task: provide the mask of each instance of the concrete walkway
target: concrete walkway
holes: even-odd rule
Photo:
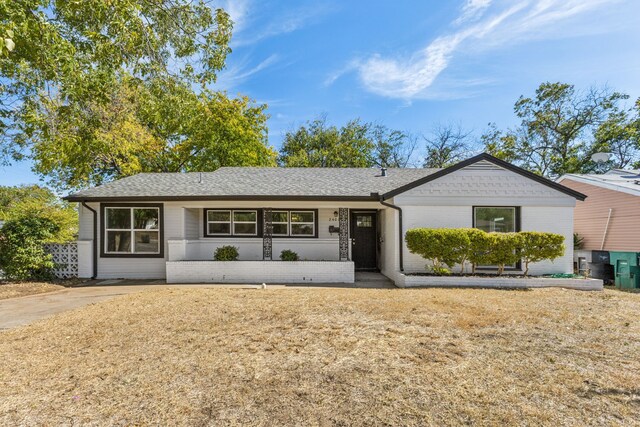
[[[23,325],[67,311],[110,299],[119,296],[139,292],[150,289],[173,287],[180,288],[219,288],[256,289],[260,285],[231,285],[209,284],[176,284],[168,285],[162,280],[99,280],[88,282],[86,286],[66,289],[50,293],[32,295],[0,300],[0,331]],[[303,284],[267,285],[270,288],[396,288],[389,279],[378,273],[364,273],[357,272],[355,284]]]

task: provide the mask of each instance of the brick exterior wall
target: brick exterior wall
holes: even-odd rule
[[[166,263],[166,277],[167,283],[318,283],[353,283],[355,279],[354,266],[353,262],[347,261],[293,261],[289,262],[283,261],[170,261]]]

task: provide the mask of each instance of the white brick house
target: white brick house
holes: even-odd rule
[[[140,174],[70,195],[65,199],[80,203],[79,274],[83,277],[108,278],[156,278],[176,282],[353,282],[354,270],[378,270],[395,282],[399,274],[424,271],[424,260],[408,252],[404,240],[405,231],[417,227],[476,227],[490,231],[511,231],[528,230],[554,232],[565,236],[567,251],[561,259],[530,266],[531,274],[568,273],[573,271],[572,256],[573,210],[577,201],[586,198],[582,194],[488,155],[482,154],[445,169],[287,168],[224,168],[208,173]],[[240,262],[212,262],[216,247],[231,244],[239,249]],[[284,248],[299,253],[301,262],[277,262]]]

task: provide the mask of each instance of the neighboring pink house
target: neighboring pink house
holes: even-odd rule
[[[584,201],[577,201],[576,207],[574,211],[574,231],[584,238],[582,249],[587,250],[599,250],[640,252],[640,170],[613,170],[605,174],[568,174],[561,177],[558,182],[567,187],[588,196]]]

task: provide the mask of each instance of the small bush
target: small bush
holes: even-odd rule
[[[6,222],[0,230],[0,268],[9,280],[48,279],[53,278],[52,270],[55,266],[51,255],[46,252],[43,245],[53,240],[60,229],[53,221],[45,217],[31,216],[24,216]]]
[[[519,233],[522,239],[520,247],[520,256],[524,262],[525,268],[524,275],[527,276],[530,262],[537,262],[548,259],[552,261],[559,257],[563,256],[565,251],[564,236],[558,234],[542,232],[534,232],[528,231]]]
[[[239,256],[238,247],[229,245],[219,247],[215,250],[214,257],[214,261],[237,261]]]
[[[299,257],[297,253],[291,250],[286,249],[281,251],[280,258],[283,261],[298,261]]]
[[[451,272],[448,268],[440,266],[436,267],[437,266],[432,266],[431,269],[432,273],[439,276],[447,276],[451,274]]]
[[[519,250],[522,245],[522,236],[518,233],[511,233],[491,232],[493,233],[488,233],[490,241],[490,250],[488,258],[489,263],[497,266],[499,275],[503,274],[506,265],[510,265],[514,264],[520,259]]]

